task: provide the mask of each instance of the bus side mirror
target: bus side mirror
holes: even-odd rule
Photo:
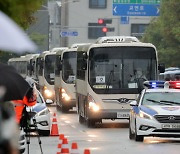
[[[82,62],[81,70],[82,68],[82,70],[86,70],[87,68],[87,61],[83,59]]]
[[[83,55],[83,59],[85,60],[89,59],[88,58],[87,52],[84,52]]]
[[[165,71],[165,64],[163,63],[158,65],[158,69],[160,73],[164,73]]]
[[[82,70],[86,70],[87,68],[87,62],[88,56],[86,52],[84,52],[83,55],[82,64],[81,68]]]
[[[40,63],[39,63],[41,70],[43,67],[44,60],[40,60]]]
[[[62,68],[62,65],[63,61],[61,60],[58,65],[58,68],[61,72]]]

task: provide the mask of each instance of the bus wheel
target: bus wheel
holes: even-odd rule
[[[94,121],[96,120],[88,119],[87,119],[86,123],[87,121],[87,125],[89,128],[93,128],[94,127],[96,122]]]
[[[79,113],[79,123],[82,123],[80,124],[84,123],[84,119]]]
[[[69,108],[68,108],[64,106],[62,106],[61,109],[63,113],[65,113],[69,111]]]

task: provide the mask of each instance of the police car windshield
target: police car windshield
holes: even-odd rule
[[[41,94],[38,94],[37,101],[37,103],[43,103],[43,101],[40,95]]]
[[[144,96],[142,103],[142,105],[157,105],[166,106],[164,105],[168,106],[166,105],[175,106],[180,105],[180,94],[176,92],[156,92],[152,93],[153,92],[149,93],[146,93]]]

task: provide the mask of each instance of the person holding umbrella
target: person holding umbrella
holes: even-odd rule
[[[19,122],[23,122],[21,123],[25,122],[20,120],[24,120],[22,119],[23,111],[24,111],[26,106],[34,106],[36,104],[37,100],[36,86],[34,81],[33,80],[33,79],[27,77],[26,80],[30,86],[31,87],[23,98],[24,99],[19,100],[15,100],[13,101],[15,108],[16,117],[16,121],[18,124],[22,124]],[[25,120],[27,120],[26,118]]]
[[[35,104],[36,102],[36,96],[35,91],[27,81],[19,74],[16,71],[12,66],[9,66],[5,64],[0,64],[0,115],[0,154],[6,154],[4,153],[13,154],[18,154],[18,144],[19,132],[17,122],[21,121],[14,118],[17,117],[21,117],[23,109],[19,111],[15,109],[20,107],[14,107],[16,103],[15,104],[11,103],[14,102],[11,100],[18,100],[18,102],[27,103],[28,107],[29,105],[31,106]]]
[[[18,148],[18,140],[19,136],[17,132],[18,132],[17,125],[14,118],[15,118],[14,107],[12,103],[9,101],[14,100],[23,100],[25,95],[27,94],[26,99],[29,101],[34,99],[31,95],[33,90],[28,90],[31,88],[29,84],[11,67],[7,65],[3,64],[0,63],[0,118],[0,154],[17,154],[19,153]],[[9,51],[21,54],[21,53],[29,51],[33,52],[37,50],[37,46],[31,41],[23,30],[13,21],[6,15],[2,12],[0,10],[0,23],[0,29],[1,33],[0,38],[0,50],[6,51],[9,52]]]
[[[34,106],[36,104],[37,98],[36,90],[35,85],[30,85],[32,86],[27,93],[23,98],[22,100],[17,100],[11,101],[14,103],[16,120],[17,124],[22,124],[19,122],[25,122],[20,120],[22,120],[23,110],[25,110],[25,107],[28,106]]]

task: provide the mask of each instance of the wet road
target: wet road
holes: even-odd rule
[[[112,121],[110,120],[104,120],[102,124],[97,124],[95,128],[89,128],[85,125],[79,124],[78,120],[78,116],[75,111],[70,111],[69,113],[65,114],[59,111],[57,111],[55,107],[51,107],[50,109],[52,116],[55,111],[57,116],[59,131],[60,134],[64,134],[68,139],[70,147],[72,142],[77,142],[79,151],[82,154],[85,148],[89,148],[92,154],[131,154],[137,154],[141,153],[150,154],[180,154],[180,139],[168,138],[157,138],[149,137],[145,138],[144,143],[136,142],[133,140],[129,140],[128,135],[128,127],[129,125],[127,120]],[[43,150],[44,154],[56,154],[58,151],[57,145],[59,140],[58,137],[54,137],[50,136],[51,137],[41,137]],[[37,137],[31,137],[30,153],[36,154],[40,154]]]

